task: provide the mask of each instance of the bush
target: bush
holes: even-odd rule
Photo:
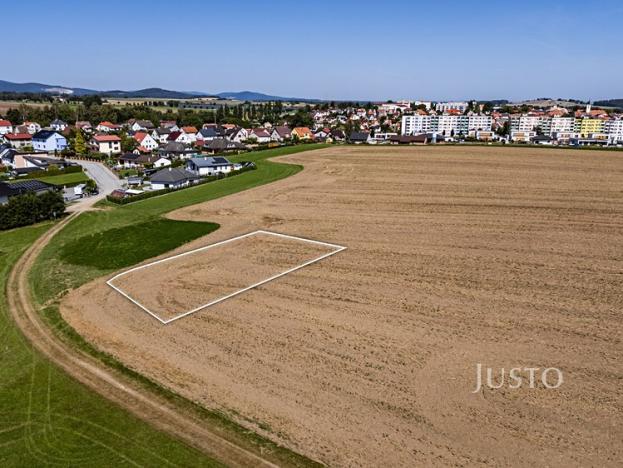
[[[32,194],[28,194],[11,197],[7,204],[0,206],[0,230],[4,230],[33,224],[50,219],[55,219],[63,215],[65,211],[65,205],[61,193],[55,192],[46,192],[39,195]]]
[[[58,166],[52,165],[46,170],[39,170],[28,173],[28,174],[22,178],[31,179],[39,179],[47,177],[60,175],[65,174],[82,172],[83,170],[81,166],[67,166],[64,170],[59,168]]]

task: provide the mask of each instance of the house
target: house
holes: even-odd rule
[[[120,131],[121,127],[120,125],[114,124],[108,121],[103,121],[98,124],[96,128],[98,132],[108,133],[116,131]]]
[[[118,163],[117,167],[122,167],[127,169],[132,168],[138,167],[140,165],[136,161],[140,156],[140,154],[129,152],[131,153],[126,153],[118,157]]]
[[[233,163],[223,157],[218,156],[216,157],[209,157],[191,158],[186,164],[186,169],[191,172],[199,176],[209,176],[228,173],[232,171],[234,167]]]
[[[67,139],[56,131],[48,130],[41,130],[32,136],[32,145],[35,150],[49,152],[58,152],[67,148]]]
[[[239,127],[235,127],[227,130],[226,133],[226,138],[230,141],[241,143],[248,139],[248,132],[246,129]]]
[[[338,129],[333,129],[335,130],[331,130],[329,137],[334,141],[343,141],[346,139],[345,135],[343,131]]]
[[[0,182],[0,204],[4,204],[8,203],[9,199],[15,196],[33,193],[37,195],[48,192],[54,191],[56,188],[55,186],[38,180],[33,179],[31,180],[18,181],[13,183]]]
[[[4,135],[5,134],[10,133],[13,131],[13,127],[11,122],[7,120],[1,120],[0,118],[0,135]]]
[[[154,129],[154,126],[152,122],[148,120],[137,120],[131,119],[128,123],[129,129],[135,132],[144,131],[150,131]]]
[[[151,133],[152,138],[161,144],[166,144],[168,140],[169,135],[172,133],[171,129],[163,127],[159,127],[159,128],[153,130]]]
[[[292,138],[294,138],[300,140],[309,140],[313,139],[313,136],[311,130],[307,127],[295,127],[292,131]]]
[[[197,132],[196,136],[196,140],[211,141],[216,138],[217,138],[221,135],[220,134],[215,127],[209,127],[205,128],[206,127],[203,128]]]
[[[32,135],[36,133],[41,130],[41,125],[36,122],[29,121],[25,121],[23,124],[24,127],[26,127],[26,131]]]
[[[159,148],[158,153],[159,156],[170,158],[175,158],[186,159],[197,152],[193,150],[188,148],[185,144],[177,142],[168,142],[163,146]]]
[[[172,189],[176,189],[189,186],[199,180],[198,176],[182,168],[176,168],[168,167],[157,172],[151,176],[151,186],[153,190]]]
[[[349,139],[348,139],[350,143],[355,144],[370,143],[372,139],[371,138],[369,133],[365,132],[357,132],[353,131],[349,136]]]
[[[91,148],[95,151],[108,155],[117,154],[121,153],[121,138],[115,135],[96,135],[91,138],[90,143]]]
[[[269,143],[271,140],[271,135],[266,129],[262,128],[255,128],[250,131],[247,139],[255,141],[260,144]]]
[[[12,147],[16,149],[20,149],[24,147],[32,145],[32,135],[29,133],[7,133],[3,137]]]
[[[139,144],[143,148],[149,152],[154,150],[158,148],[159,144],[151,135],[146,132],[139,131],[135,133],[133,137]]]
[[[177,122],[174,120],[161,120],[158,127],[167,128],[171,131],[179,131],[179,127],[177,126]]]
[[[93,127],[89,121],[76,121],[75,125],[76,129],[84,131],[89,133],[93,131]]]
[[[50,124],[50,128],[58,132],[62,132],[66,129],[68,128],[68,124],[65,122],[59,119],[54,119]]]
[[[197,139],[197,135],[198,131],[196,127],[192,126],[185,126],[180,129],[180,132],[185,136],[182,140],[178,140],[186,143],[191,144],[195,142]]]
[[[155,168],[161,168],[171,166],[172,163],[170,159],[158,156],[151,156],[152,160],[151,165]]]
[[[314,139],[321,140],[326,140],[329,136],[331,131],[327,128],[322,128],[317,130],[314,134]]]
[[[286,126],[277,126],[272,129],[271,136],[271,140],[274,141],[280,142],[291,139],[291,133],[292,133],[290,128]]]
[[[237,152],[244,151],[248,148],[244,144],[228,140],[224,138],[218,138],[213,140],[204,142],[203,150],[209,152],[213,154],[219,153],[236,151]]]

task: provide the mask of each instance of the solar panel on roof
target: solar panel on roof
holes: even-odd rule
[[[215,157],[214,160],[215,163],[220,164],[227,164],[228,162],[225,158],[221,157]]]

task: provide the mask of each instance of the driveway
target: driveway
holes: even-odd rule
[[[94,196],[82,198],[71,204],[67,208],[67,212],[80,211],[88,208],[98,201],[104,198],[114,190],[122,188],[122,181],[107,167],[103,164],[98,162],[79,160],[75,159],[70,161],[77,163],[82,166],[88,176],[94,180],[98,186],[99,194]]]

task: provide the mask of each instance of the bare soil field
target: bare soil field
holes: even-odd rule
[[[107,286],[104,277],[66,295],[60,310],[67,321],[87,339],[135,369],[197,402],[223,411],[249,427],[315,459],[334,466],[383,466],[479,465],[620,466],[623,462],[623,155],[619,153],[490,147],[336,147],[281,158],[305,166],[305,170],[288,179],[171,213],[176,218],[219,222],[222,229],[183,248],[187,250],[261,228],[347,246],[349,250],[168,325],[160,324]],[[560,388],[548,389],[538,379],[535,386],[475,390],[477,363],[496,371],[517,367],[560,368],[565,378]]]
[[[135,270],[127,271],[111,283],[138,302],[162,320],[169,320],[223,297],[229,295],[330,253],[335,252],[335,248],[296,239],[286,238],[259,232],[246,237],[234,238],[220,245],[208,246],[181,256],[175,256]]]

